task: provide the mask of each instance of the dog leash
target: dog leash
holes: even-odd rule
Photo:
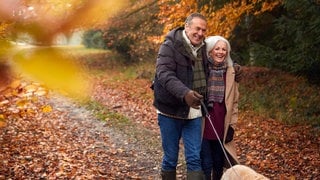
[[[216,136],[217,137],[219,137],[217,132],[212,122],[211,117],[206,106],[203,101],[204,100],[200,100],[202,107],[203,107],[206,114],[206,116],[209,120],[211,127],[212,125],[212,129],[213,129]],[[235,173],[239,178],[240,176],[233,167],[229,158],[224,147],[222,142],[221,142],[220,138],[217,138],[222,149],[225,157],[230,167],[231,168],[232,168]]]

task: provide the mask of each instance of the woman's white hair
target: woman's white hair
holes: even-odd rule
[[[231,49],[231,48],[230,44],[228,40],[221,36],[209,36],[205,39],[206,47],[207,56],[210,57],[210,53],[218,41],[222,41],[226,43],[227,45],[227,53],[226,60],[228,67],[233,66],[233,62],[230,55]]]

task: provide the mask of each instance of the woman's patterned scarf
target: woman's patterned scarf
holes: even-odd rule
[[[224,73],[226,72],[227,66],[226,62],[216,62],[211,59],[211,62],[213,62],[212,67],[210,67],[210,73],[208,81],[208,103],[209,107],[213,107],[213,103],[216,102],[220,103],[223,102],[224,97],[225,93],[225,88]]]

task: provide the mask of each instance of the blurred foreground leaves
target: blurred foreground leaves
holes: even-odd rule
[[[75,64],[71,63],[72,59],[65,56],[58,51],[51,47],[54,43],[57,36],[62,34],[69,38],[74,31],[84,30],[87,28],[93,28],[102,23],[105,23],[109,18],[126,5],[126,0],[113,1],[109,0],[86,0],[82,1],[68,0],[50,0],[46,1],[28,0],[14,0],[9,3],[4,0],[0,0],[0,91],[5,88],[10,83],[14,76],[14,71],[19,75],[23,73],[46,85],[49,88],[55,89],[73,96],[85,96],[88,92],[88,80],[82,77],[83,73],[81,68]],[[41,45],[37,48],[15,49],[15,45],[21,40],[32,45]]]
[[[11,37],[17,37],[21,33],[26,33],[32,37],[38,44],[44,44],[48,45],[51,44],[55,36],[60,33],[66,34],[71,33],[75,30],[80,29],[93,28],[106,21],[119,10],[124,7],[126,0],[120,0],[116,1],[108,0],[86,0],[82,1],[68,0],[50,0],[45,1],[29,0],[15,0],[9,3],[5,0],[0,0],[0,22],[4,22],[11,25],[8,29]]]
[[[89,81],[85,77],[86,72],[76,63],[76,61],[56,49],[52,48],[46,48],[42,47],[44,48],[29,49],[26,51],[21,51],[14,56],[13,59],[15,66],[19,72],[24,72],[25,74],[29,74],[34,78],[43,83],[51,89],[57,90],[68,95],[76,96],[79,97],[88,94],[89,85]]]

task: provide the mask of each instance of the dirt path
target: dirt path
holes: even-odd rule
[[[151,150],[145,145],[143,141],[137,141],[138,138],[130,137],[129,133],[125,133],[118,129],[113,128],[110,124],[102,122],[96,119],[91,112],[67,99],[60,96],[53,96],[46,102],[42,102],[51,106],[53,110],[49,113],[30,119],[8,119],[6,127],[2,128],[0,132],[0,158],[1,162],[0,169],[0,179],[137,179],[143,177],[147,179],[156,179],[158,175],[158,151]],[[145,134],[144,138],[148,138],[152,134]]]

